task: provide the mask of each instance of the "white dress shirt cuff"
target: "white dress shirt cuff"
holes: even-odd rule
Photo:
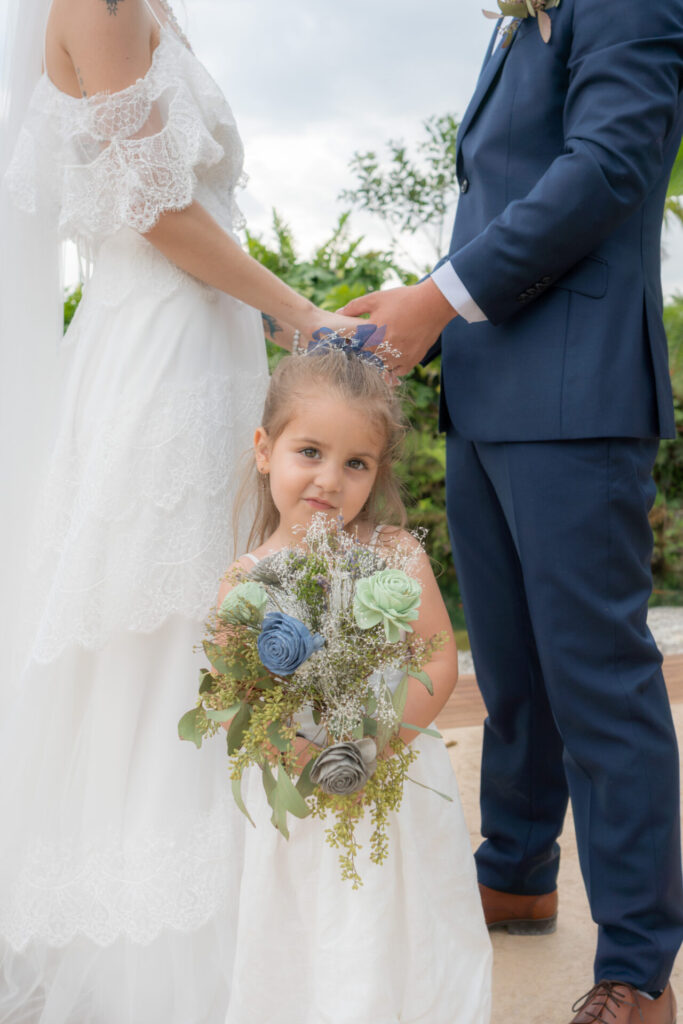
[[[451,263],[447,262],[436,269],[431,275],[433,281],[450,304],[466,322],[473,323],[486,321],[487,317],[474,300],[455,271]]]

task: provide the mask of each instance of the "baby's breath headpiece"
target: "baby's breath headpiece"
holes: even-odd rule
[[[377,327],[373,324],[361,324],[352,331],[346,328],[336,332],[324,326],[312,334],[313,340],[304,348],[297,344],[294,348],[294,354],[306,356],[317,355],[336,350],[343,351],[349,358],[354,357],[360,358],[383,373],[388,369],[385,361],[387,356],[397,357],[401,354],[390,347],[385,339],[386,326]]]

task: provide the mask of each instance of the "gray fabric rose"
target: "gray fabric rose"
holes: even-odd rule
[[[315,760],[310,775],[312,782],[317,785],[326,793],[333,795],[346,795],[360,790],[376,770],[377,747],[373,739],[366,737],[358,741],[351,741],[335,744],[325,749]]]

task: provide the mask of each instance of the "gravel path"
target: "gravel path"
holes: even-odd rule
[[[666,655],[683,653],[683,607],[655,607],[650,609],[648,616],[648,624],[662,653]],[[469,651],[459,651],[459,671],[461,675],[470,675],[474,673],[472,657]]]

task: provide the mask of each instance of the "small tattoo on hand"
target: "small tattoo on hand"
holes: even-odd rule
[[[272,339],[277,332],[281,332],[283,329],[274,317],[268,314],[262,313],[262,319],[267,330],[267,331]]]
[[[105,0],[109,14],[114,15],[118,14],[117,13],[118,4],[123,0]]]

